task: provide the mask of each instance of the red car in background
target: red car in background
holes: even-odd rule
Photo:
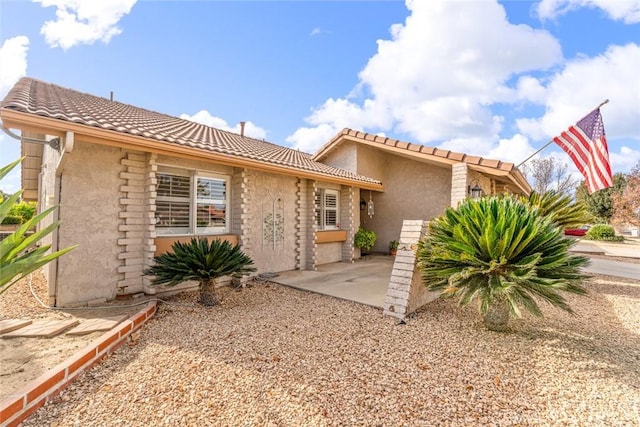
[[[588,226],[580,226],[582,227],[566,229],[564,230],[564,234],[568,236],[578,236],[580,237],[586,235],[586,234],[590,227]]]

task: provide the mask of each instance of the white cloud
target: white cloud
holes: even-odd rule
[[[622,146],[618,153],[610,152],[610,162],[616,166],[616,171],[618,171],[626,173],[630,172],[633,167],[640,163],[640,150],[635,150],[626,146]]]
[[[504,8],[494,0],[467,2],[448,2],[407,0],[407,6],[411,13],[404,23],[391,26],[391,40],[378,40],[378,51],[368,62],[359,75],[360,81],[347,98],[329,99],[306,119],[308,124],[325,129],[314,132],[308,127],[290,137],[298,147],[317,148],[316,143],[303,137],[314,138],[329,127],[336,129],[348,127],[374,132],[394,130],[405,133],[412,139],[422,143],[434,143],[480,137],[495,141],[501,128],[502,118],[491,113],[489,106],[495,102],[508,103],[519,101],[516,88],[509,87],[507,82],[516,75],[532,70],[548,69],[562,60],[561,48],[557,40],[546,31],[535,30],[525,25],[513,25],[508,22]],[[521,99],[540,99],[540,89],[532,81],[522,80]]]
[[[111,0],[107,1],[85,0],[33,0],[45,7],[56,6],[56,21],[46,21],[40,31],[45,37],[46,42],[52,47],[60,47],[65,50],[80,44],[92,44],[97,41],[108,43],[112,37],[119,35],[122,31],[117,25],[121,18],[130,12],[137,0]]]
[[[22,77],[26,75],[27,67],[27,53],[29,46],[29,39],[25,36],[18,36],[5,40],[0,49],[0,99],[2,99],[13,85]]]
[[[621,20],[628,24],[632,24],[640,22],[640,0],[542,0],[537,6],[537,12],[539,17],[543,19],[552,19],[576,9],[583,7],[598,8],[606,12],[609,17],[614,20]]]
[[[182,114],[180,118],[196,122],[219,129],[240,134],[240,125],[239,123],[233,126],[229,125],[226,120],[212,115],[207,110],[202,110],[191,116],[187,114]],[[252,121],[247,121],[245,124],[244,135],[247,136],[258,139],[266,139],[267,134],[266,130],[256,125]]]
[[[18,36],[5,40],[0,48],[0,99],[4,98],[6,94],[17,81],[22,77],[26,75],[27,67],[27,53],[29,46],[29,39],[25,36]],[[4,166],[20,157],[20,143],[10,138],[2,133],[0,133],[0,167]],[[17,167],[2,179],[0,183],[0,189],[9,193],[15,193],[21,186],[20,167]]]
[[[286,138],[286,141],[293,147],[307,153],[313,153],[338,133],[339,129],[329,124],[324,123],[313,127],[303,127],[299,128],[291,135]]]
[[[640,81],[637,74],[640,69],[640,46],[633,44],[622,46],[611,46],[601,55],[591,58],[580,57],[567,63],[563,70],[553,76],[546,87],[546,113],[540,118],[519,119],[517,125],[519,131],[537,140],[555,136],[576,122],[605,99],[611,99],[610,103],[601,109],[608,139],[617,138],[631,138],[640,140]]]
[[[546,96],[546,89],[539,80],[530,76],[522,76],[517,83],[517,94],[518,98],[522,100],[527,101],[534,103],[544,103]]]
[[[508,139],[500,139],[497,145],[491,148],[487,153],[485,157],[493,159],[499,159],[507,162],[511,162],[517,165],[523,161],[536,150],[531,146],[527,137],[521,134],[517,134]]]

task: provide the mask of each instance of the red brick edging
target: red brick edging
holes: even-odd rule
[[[18,425],[54,396],[70,384],[81,374],[99,363],[102,358],[125,342],[129,336],[147,322],[156,312],[157,302],[153,301],[148,303],[144,309],[121,323],[98,338],[63,362],[46,372],[0,402],[0,426],[5,427],[13,427]]]

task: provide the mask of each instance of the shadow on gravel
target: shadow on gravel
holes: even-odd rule
[[[529,322],[514,333],[533,340],[539,341],[559,354],[564,354],[573,364],[580,363],[591,365],[598,371],[596,376],[604,378],[614,377],[618,380],[640,390],[640,335],[637,331],[640,327],[636,322],[625,319],[617,312],[616,299],[632,299],[635,307],[629,308],[629,302],[625,303],[625,310],[630,310],[636,313],[640,312],[640,286],[629,281],[623,281],[613,278],[593,278],[586,283],[590,293],[585,297],[571,296],[566,298],[576,314],[567,321],[567,315],[558,309],[543,309],[546,317],[538,322]],[[601,309],[595,310],[587,305],[598,305]]]

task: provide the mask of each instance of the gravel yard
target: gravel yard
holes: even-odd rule
[[[544,319],[525,317],[513,323],[510,332],[502,334],[484,331],[474,306],[461,309],[452,301],[436,301],[402,325],[382,315],[378,309],[272,284],[256,284],[240,291],[228,291],[222,306],[206,309],[195,305],[195,294],[176,296],[171,301],[180,305],[162,305],[155,319],[144,327],[138,341],[125,345],[31,417],[25,426],[254,425],[258,426],[407,425],[640,425],[640,282],[596,276],[588,282],[589,297],[569,296],[576,317],[546,306]]]

